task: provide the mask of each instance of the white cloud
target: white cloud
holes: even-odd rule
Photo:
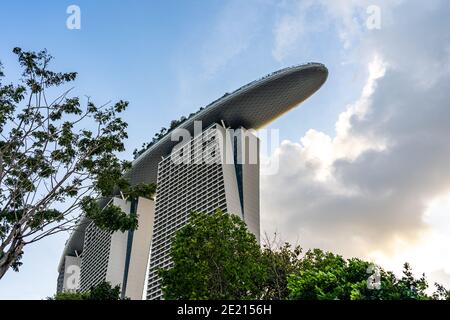
[[[335,26],[341,36],[342,46],[354,60],[355,66],[371,57],[371,62],[366,66],[369,76],[359,99],[347,108],[336,121],[336,130],[334,138],[311,128],[297,143],[285,141],[273,156],[279,156],[280,173],[262,178],[262,229],[270,232],[276,229],[291,242],[298,239],[304,247],[320,247],[340,252],[348,256],[353,255],[375,259],[391,267],[403,260],[408,260],[427,273],[450,272],[450,260],[441,254],[449,250],[450,234],[439,229],[440,224],[450,225],[450,204],[438,198],[448,194],[450,187],[450,144],[448,138],[450,134],[450,91],[448,85],[450,81],[449,55],[450,41],[450,22],[447,18],[450,12],[447,2],[436,0],[426,4],[417,1],[381,3],[382,17],[388,17],[380,31],[363,31],[354,23],[362,23],[359,14],[361,7],[354,2],[331,1],[321,5],[331,26]],[[275,34],[275,57],[282,58],[281,52],[289,52],[299,45],[308,46],[302,37],[304,29],[289,47],[279,41],[282,33],[277,26]],[[439,212],[439,223],[432,219]],[[292,16],[281,21],[296,21]],[[302,19],[304,12],[297,16]]]
[[[300,0],[298,1],[289,1],[280,6],[281,13],[276,23],[273,31],[274,35],[274,47],[272,53],[274,58],[280,62],[293,54],[298,54],[299,52],[306,52],[308,43],[315,39],[317,35],[329,29],[333,29],[341,41],[344,48],[348,49],[363,33],[364,23],[362,23],[366,17],[366,9],[370,2],[365,0],[336,0],[332,1],[324,0]]]

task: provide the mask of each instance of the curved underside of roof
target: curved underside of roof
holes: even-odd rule
[[[198,113],[181,124],[177,128],[188,129],[193,135],[194,121],[202,121],[202,127],[206,128],[214,123],[224,122],[227,127],[233,128],[244,127],[248,129],[258,129],[266,125],[302,102],[316,92],[327,79],[328,71],[326,67],[319,63],[309,63],[307,64],[283,69],[251,83],[219,99]],[[157,173],[157,167],[162,157],[169,154],[178,141],[171,141],[170,132],[135,160],[131,169],[127,174],[132,184],[139,183],[156,183]]]
[[[75,256],[78,254],[82,253],[83,249],[84,242],[85,230],[90,221],[85,217],[83,216],[77,224],[75,228],[71,233],[69,238],[66,243],[58,265],[58,272],[64,272],[63,268],[66,255],[67,256]]]

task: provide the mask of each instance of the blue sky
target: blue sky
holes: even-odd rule
[[[247,3],[219,1],[128,1],[126,6],[120,1],[78,1],[82,16],[81,30],[69,30],[65,27],[67,6],[75,2],[65,1],[36,3],[24,1],[16,1],[3,5],[1,14],[1,52],[2,60],[9,74],[16,74],[14,56],[9,52],[15,46],[36,50],[46,47],[55,58],[54,68],[64,70],[76,70],[79,74],[76,89],[78,94],[90,96],[100,103],[108,100],[127,99],[132,103],[126,119],[131,123],[129,144],[132,148],[144,141],[162,126],[183,114],[188,114],[229,91],[279,68],[308,61],[319,61],[327,64],[330,70],[329,88],[337,85],[334,68],[339,68],[333,47],[333,34],[326,30],[321,33],[323,40],[305,54],[294,55],[283,61],[277,61],[272,57],[273,36],[272,27],[275,15],[272,11],[275,5],[268,1],[251,1]],[[320,108],[319,113],[331,119],[340,112],[325,100],[331,93],[324,90],[323,95],[314,97],[315,109]],[[319,120],[319,126],[332,130],[333,121]],[[308,108],[304,117],[305,128],[312,123]],[[288,119],[281,119],[283,125],[288,124]],[[285,137],[294,134],[289,129]]]
[[[387,82],[389,73],[379,78],[370,71],[376,55],[382,59],[374,68],[382,69],[388,65],[398,72],[409,67],[398,55],[415,52],[417,61],[427,65],[431,52],[440,51],[449,40],[444,33],[440,39],[434,32],[443,26],[443,13],[448,12],[446,1],[431,1],[422,17],[419,1],[407,5],[402,1],[374,1],[381,9],[384,24],[380,30],[367,30],[366,25],[368,1],[289,1],[261,0],[233,1],[206,0],[174,1],[18,1],[3,2],[0,14],[0,57],[9,80],[17,80],[18,70],[12,48],[19,46],[27,50],[47,49],[55,58],[53,66],[55,70],[79,72],[74,94],[90,96],[97,103],[124,99],[131,103],[124,117],[129,124],[129,139],[126,144],[128,152],[120,156],[130,159],[132,150],[150,139],[156,131],[182,115],[187,115],[228,92],[277,69],[310,61],[322,62],[329,68],[329,79],[320,91],[301,106],[269,125],[280,130],[280,138],[287,143],[279,149],[281,156],[298,152],[293,159],[300,166],[293,176],[283,172],[276,178],[263,179],[261,193],[273,195],[271,203],[262,202],[262,213],[285,210],[288,214],[275,226],[290,239],[307,238],[307,246],[319,246],[347,254],[370,257],[390,266],[415,254],[414,248],[392,247],[394,234],[407,242],[411,240],[410,230],[422,231],[422,224],[386,231],[385,224],[378,221],[379,231],[368,213],[367,224],[352,224],[361,217],[343,215],[337,231],[331,232],[323,221],[333,220],[323,208],[324,203],[337,206],[349,200],[348,194],[330,191],[336,182],[342,191],[353,188],[366,191],[370,199],[352,199],[357,203],[367,203],[368,209],[361,205],[360,212],[371,212],[377,189],[363,185],[356,178],[339,180],[344,175],[336,175],[344,160],[350,163],[361,160],[362,172],[371,168],[363,162],[367,153],[386,152],[396,139],[383,136],[383,129],[391,112],[364,100],[363,88],[375,77]],[[66,236],[60,235],[27,248],[20,273],[9,272],[0,282],[0,299],[11,298],[41,299],[53,294],[56,284],[56,267]],[[422,47],[403,23],[409,19],[430,24],[422,33],[432,35],[429,49]],[[309,199],[316,210],[297,216],[292,210],[306,203],[288,205],[304,187],[312,191]],[[310,175],[315,177],[312,185],[293,184],[291,191],[283,195],[276,194],[269,186],[282,182],[275,179],[307,181]],[[81,8],[81,30],[66,29],[67,8],[72,3]],[[441,261],[432,266],[420,266],[421,270],[440,273],[445,278],[450,270],[450,263]],[[391,182],[385,177],[386,187],[405,192],[402,196],[407,197],[406,187]],[[354,232],[355,245],[344,244],[349,233]],[[398,198],[386,202],[386,208],[397,207]],[[360,116],[377,114],[378,110],[383,113],[364,122]],[[422,206],[415,218],[421,221],[426,211]],[[427,203],[437,203],[435,198],[426,193]],[[445,185],[435,192],[436,197],[442,196]],[[338,131],[339,118],[347,129]],[[271,224],[271,219],[262,215],[263,223]],[[397,92],[395,85],[384,96]],[[368,235],[380,233],[378,241]],[[303,226],[293,231],[288,225]],[[404,134],[412,136],[417,128]],[[386,160],[388,169],[394,160]],[[411,40],[397,40],[410,35]],[[319,189],[322,196],[313,195]],[[405,84],[398,84],[399,88],[405,89]],[[336,241],[328,239],[332,234]],[[313,217],[322,217],[316,222]]]

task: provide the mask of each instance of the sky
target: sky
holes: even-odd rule
[[[417,274],[425,272],[431,284],[438,281],[450,287],[450,170],[450,105],[450,2],[443,0],[415,1],[389,0],[298,0],[239,0],[139,1],[28,1],[3,2],[0,11],[0,58],[9,81],[17,81],[20,73],[12,51],[14,47],[37,51],[45,48],[54,56],[53,69],[61,71],[78,71],[74,94],[88,96],[98,104],[123,99],[131,103],[123,118],[129,123],[127,150],[121,157],[130,158],[133,149],[150,140],[154,133],[174,119],[192,112],[230,91],[280,68],[312,61],[324,63],[329,71],[329,78],[322,88],[302,105],[270,124],[269,129],[278,129],[281,143],[266,158],[279,162],[279,170],[274,174],[261,176],[261,232],[271,236],[275,231],[281,239],[297,243],[306,249],[317,247],[350,257],[355,256],[379,263],[386,269],[400,272],[403,262],[409,261]],[[62,234],[26,248],[20,273],[9,272],[0,282],[0,299],[42,299],[53,294],[56,288],[57,266],[67,235]],[[81,11],[81,29],[71,30],[66,27],[68,5],[78,5]]]

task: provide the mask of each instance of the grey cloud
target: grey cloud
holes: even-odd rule
[[[428,202],[434,197],[450,189],[450,31],[450,5],[445,1],[433,1],[428,4],[408,1],[393,7],[384,6],[382,10],[388,10],[389,22],[380,30],[367,32],[356,49],[360,54],[379,53],[388,65],[386,74],[378,82],[371,99],[370,108],[364,117],[351,117],[350,136],[381,139],[388,145],[384,150],[365,150],[356,159],[340,158],[332,163],[332,175],[340,189],[330,188],[329,181],[323,182],[314,179],[316,167],[302,158],[302,146],[290,143],[280,147],[280,171],[278,175],[263,178],[262,185],[263,228],[270,232],[276,227],[283,236],[291,240],[299,238],[305,246],[320,246],[350,255],[364,255],[373,250],[388,251],[394,239],[401,238],[412,243],[429,227],[422,220]]]

